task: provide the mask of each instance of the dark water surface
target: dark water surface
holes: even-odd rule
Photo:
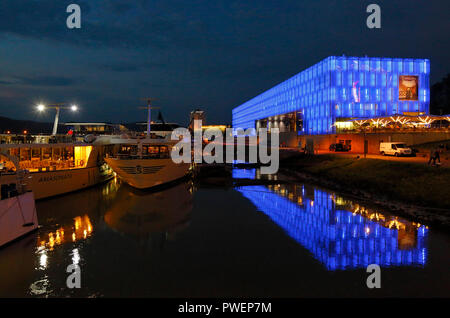
[[[44,297],[89,296],[154,297],[261,296],[273,297],[382,296],[450,296],[450,235],[421,224],[405,221],[390,213],[307,184],[299,184],[241,187],[236,189],[206,188],[195,189],[189,181],[157,193],[145,193],[137,192],[115,180],[105,185],[36,203],[41,226],[38,232],[0,250],[0,297]],[[366,287],[366,266],[373,263],[381,265],[381,289],[371,290]],[[71,264],[80,264],[82,289],[69,290],[66,286],[66,267]],[[254,177],[254,170],[235,170],[234,177]]]

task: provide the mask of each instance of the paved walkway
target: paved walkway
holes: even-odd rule
[[[388,156],[384,156],[377,154],[367,154],[365,158],[376,159],[395,161],[406,162],[422,163],[427,164],[429,159],[429,153],[418,153],[416,157],[402,157]],[[351,158],[358,156],[362,158],[364,157],[364,153],[348,152],[333,152],[320,150],[315,153],[321,155],[333,155]],[[442,167],[450,167],[450,154],[449,152],[441,154],[440,158]],[[283,149],[291,151],[301,151],[297,148],[280,148],[280,150]]]

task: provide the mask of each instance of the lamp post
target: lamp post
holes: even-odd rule
[[[63,109],[69,109],[74,112],[78,110],[78,106],[74,105],[68,106],[64,106],[67,104],[61,103],[57,104],[52,104],[48,105],[40,104],[36,107],[39,112],[43,112],[46,108],[56,109],[56,111],[53,128],[52,135],[56,135],[58,126],[60,110]]]

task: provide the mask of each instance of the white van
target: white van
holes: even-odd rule
[[[412,149],[406,146],[407,145],[403,142],[384,142],[380,143],[380,154],[383,155],[406,156],[408,156],[412,155]]]

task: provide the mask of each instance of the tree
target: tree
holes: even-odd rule
[[[436,115],[446,114],[450,114],[450,74],[448,74],[441,81],[431,86],[430,97],[430,113]]]

